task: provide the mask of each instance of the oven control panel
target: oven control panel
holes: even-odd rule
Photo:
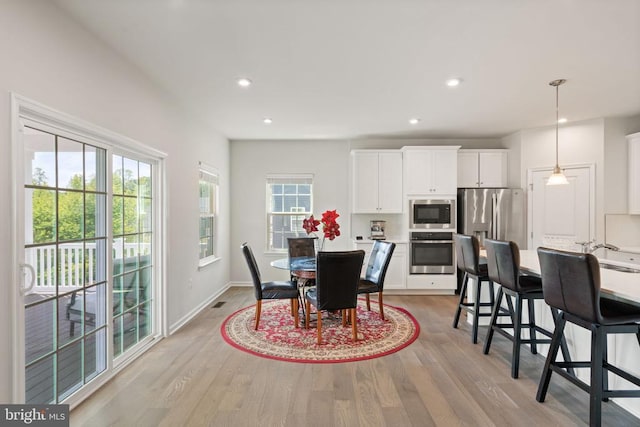
[[[412,241],[452,241],[454,233],[450,232],[411,232],[410,239]]]

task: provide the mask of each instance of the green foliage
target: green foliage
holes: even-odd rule
[[[95,237],[96,223],[96,194],[83,192],[83,175],[77,174],[72,177],[66,187],[71,190],[33,189],[32,206],[34,242],[39,243],[50,242],[56,240],[56,232],[59,241],[74,240]],[[138,183],[130,170],[124,171],[124,184],[122,178],[123,172],[119,170],[113,174],[113,188],[124,190],[125,195],[113,196],[113,211],[112,216],[114,236],[138,232]],[[34,185],[43,186],[48,186],[48,180],[45,173],[40,169],[36,169],[33,174],[32,181]],[[96,188],[95,176],[86,183],[86,188]],[[56,192],[58,196],[58,221],[56,229]],[[145,182],[140,184],[150,188],[149,178],[144,176]]]

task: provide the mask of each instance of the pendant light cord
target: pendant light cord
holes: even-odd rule
[[[559,85],[556,85],[556,167],[560,168],[559,167],[558,154],[559,126]]]

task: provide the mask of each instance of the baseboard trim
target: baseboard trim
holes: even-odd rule
[[[224,286],[215,293],[201,303],[176,322],[169,326],[169,335],[172,335],[185,325],[191,320],[195,317],[204,309],[233,285],[231,282],[227,282]]]

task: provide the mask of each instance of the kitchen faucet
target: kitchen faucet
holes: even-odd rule
[[[582,246],[582,253],[592,253],[599,249],[603,248],[614,251],[619,251],[619,247],[611,244],[605,243],[595,244],[595,240],[584,242],[574,242],[577,244]]]

